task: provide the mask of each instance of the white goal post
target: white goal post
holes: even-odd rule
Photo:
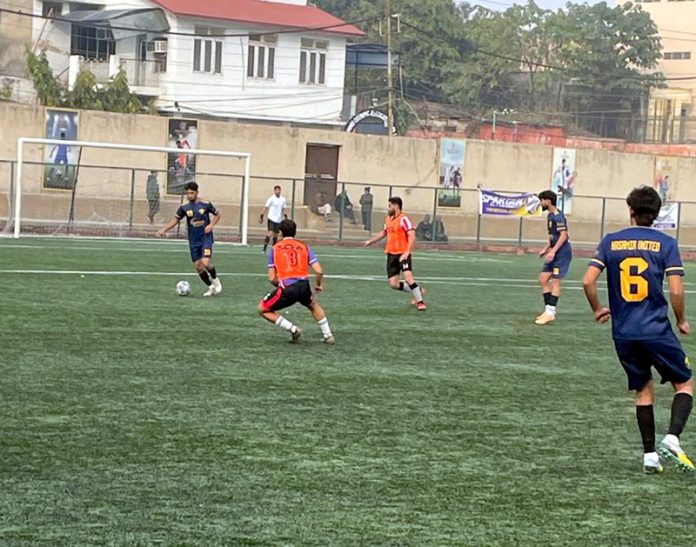
[[[16,240],[21,234],[22,210],[22,181],[25,162],[25,146],[30,144],[90,148],[144,152],[159,152],[169,154],[181,154],[183,149],[166,147],[72,140],[20,137],[17,142],[17,162],[13,217],[14,227],[13,236]],[[241,216],[241,245],[248,245],[248,216],[250,181],[251,153],[213,150],[185,149],[186,154],[205,156],[214,156],[243,159],[245,163],[242,184],[242,192],[240,212]]]

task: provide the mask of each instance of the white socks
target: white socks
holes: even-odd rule
[[[284,317],[280,316],[276,321],[275,324],[279,327],[286,330],[291,331],[295,328],[295,325]]]
[[[551,315],[556,315],[556,306],[546,305],[545,307],[545,311]]]
[[[324,336],[331,336],[332,334],[331,330],[329,325],[328,318],[325,318],[317,322],[320,327]]]

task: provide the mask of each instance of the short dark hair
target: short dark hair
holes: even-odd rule
[[[66,133],[64,132],[60,132],[60,137],[62,138],[66,138]]]
[[[281,186],[280,185],[276,185],[275,187],[274,185],[274,190],[281,189]]]
[[[190,190],[198,192],[199,188],[198,184],[197,183],[192,181],[192,182],[187,183],[184,188],[185,191],[189,191]]]
[[[297,226],[295,222],[290,219],[285,219],[280,222],[279,230],[283,235],[283,237],[295,237],[297,230]]]
[[[392,197],[387,201],[390,203],[396,205],[401,209],[403,209],[403,202],[401,198],[399,197]]]
[[[538,198],[541,200],[550,200],[554,207],[557,203],[557,195],[554,191],[550,190],[545,190],[538,194]]]
[[[639,226],[650,227],[658,216],[662,205],[662,201],[659,195],[653,188],[646,186],[641,186],[632,190],[626,200],[627,205],[631,208],[633,217]]]

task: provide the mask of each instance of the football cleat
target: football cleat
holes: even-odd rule
[[[649,474],[657,474],[662,473],[664,469],[660,462],[658,454],[656,452],[644,454],[643,461],[643,469],[644,473]]]
[[[217,295],[221,294],[222,290],[222,286],[221,282],[219,278],[215,278],[217,279],[212,280],[213,286],[215,290],[215,295]]]
[[[675,464],[680,471],[687,472],[694,472],[696,468],[693,463],[681,448],[678,437],[668,434],[662,440],[659,447],[659,453],[666,459]]]
[[[323,342],[329,345],[332,345],[336,343],[335,337],[332,335],[325,335],[322,340]]]
[[[294,327],[294,328],[291,332],[291,343],[295,344],[299,343],[299,341],[302,335],[302,331],[303,330],[298,327]]]
[[[533,322],[537,325],[546,325],[551,323],[555,321],[556,316],[555,315],[545,311],[541,316]]]
[[[209,286],[208,290],[204,293],[203,294],[204,297],[211,297],[215,295],[216,294],[216,290],[214,284]]]
[[[416,304],[418,312],[419,311],[426,311],[427,309],[426,303],[422,301]]]

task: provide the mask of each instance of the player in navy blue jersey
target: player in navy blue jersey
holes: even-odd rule
[[[202,295],[208,297],[222,293],[222,286],[212,261],[214,238],[213,231],[220,219],[220,215],[217,209],[210,202],[198,201],[198,183],[190,182],[185,186],[188,202],[180,207],[171,221],[156,234],[162,238],[166,233],[177,225],[182,219],[186,219],[189,245],[191,257],[198,274],[209,289]]]
[[[587,298],[598,322],[605,323],[611,319],[614,342],[619,359],[628,377],[628,388],[636,391],[636,415],[644,449],[643,467],[645,472],[656,473],[663,471],[656,448],[654,410],[654,384],[651,371],[653,367],[659,372],[663,383],[671,382],[676,392],[673,399],[669,429],[659,446],[659,454],[685,471],[694,471],[694,465],[681,448],[680,437],[690,415],[693,403],[693,381],[688,359],[679,340],[673,331],[668,315],[668,303],[663,293],[664,276],[668,277],[669,295],[679,331],[686,336],[691,330],[686,318],[682,278],[684,270],[676,240],[664,233],[651,228],[661,209],[661,199],[654,189],[644,186],[632,191],[626,200],[630,211],[631,227],[608,235],[602,240],[584,278],[584,287]],[[597,280],[605,269],[607,273],[609,308],[602,307],[597,292]]]
[[[567,222],[563,213],[557,209],[557,194],[549,189],[539,194],[542,209],[549,212],[547,222],[549,242],[539,254],[545,261],[539,279],[541,285],[545,307],[544,311],[535,320],[536,325],[545,325],[555,321],[558,302],[560,297],[561,281],[567,274],[572,260],[572,249],[569,236]]]

